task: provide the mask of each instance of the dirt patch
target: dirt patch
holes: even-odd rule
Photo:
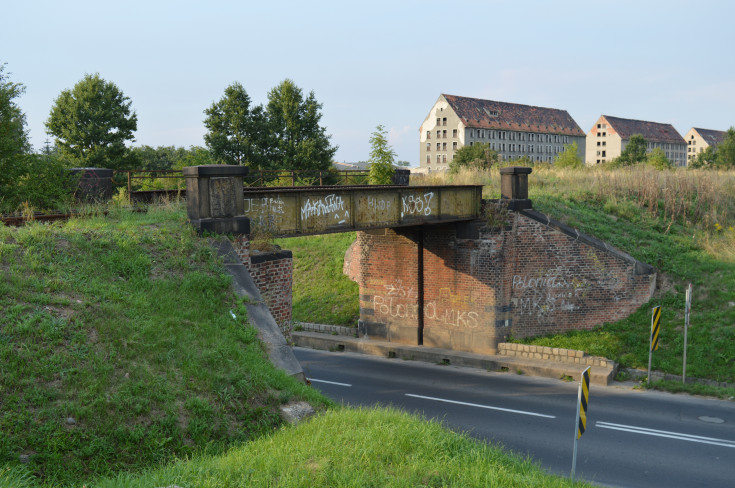
[[[654,291],[653,298],[660,298],[670,292],[676,294],[676,288],[677,282],[672,278],[666,274],[660,271],[658,271],[656,279],[656,286]]]

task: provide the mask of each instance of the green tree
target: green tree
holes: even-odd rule
[[[663,170],[668,169],[672,167],[672,163],[666,156],[664,150],[659,147],[655,147],[646,157],[646,162],[650,165],[659,170]]]
[[[319,125],[322,115],[320,111],[322,105],[317,102],[313,90],[305,99],[300,88],[296,86],[292,80],[287,79],[269,92],[266,112],[270,134],[270,142],[269,147],[275,169],[304,170],[325,170],[330,168],[337,146],[330,146],[330,138],[325,129]]]
[[[449,167],[450,173],[455,173],[464,168],[486,170],[493,166],[498,164],[499,160],[498,153],[490,148],[490,144],[476,144],[469,146],[464,146],[455,152],[454,157],[449,163]]]
[[[578,169],[584,167],[584,163],[578,154],[578,142],[572,142],[574,143],[564,145],[564,150],[556,155],[554,159],[554,167],[561,168],[565,168]]]
[[[204,122],[209,132],[203,137],[215,160],[226,164],[239,165],[246,164],[251,167],[262,168],[268,165],[267,156],[267,124],[262,105],[253,106],[250,98],[246,91],[240,83],[236,82],[226,88],[224,96],[204,112],[207,116]]]
[[[369,183],[374,185],[381,184],[388,184],[392,183],[394,173],[395,173],[394,163],[396,154],[387,141],[387,132],[383,125],[378,125],[370,138],[370,144],[371,148],[369,162]]]
[[[88,74],[71,89],[63,90],[55,101],[46,124],[49,133],[56,137],[56,143],[62,156],[75,166],[96,167],[103,167],[111,169],[124,169],[132,166],[129,150],[124,143],[135,140],[133,134],[137,129],[137,114],[130,109],[132,103],[114,83],[105,81],[97,74],[92,75]]]
[[[0,166],[1,170],[0,179],[7,170],[6,166],[10,158],[28,152],[30,148],[27,136],[25,116],[14,100],[25,92],[25,87],[20,83],[11,82],[5,71],[5,64],[0,64]]]
[[[730,169],[735,167],[735,127],[730,127],[726,133],[723,141],[717,145],[715,150],[717,155],[716,160],[716,165],[720,168]]]
[[[620,156],[611,161],[613,166],[627,166],[639,163],[646,160],[647,140],[640,134],[633,134],[630,138],[628,143],[621,153]]]
[[[717,154],[714,146],[707,146],[704,150],[696,155],[691,161],[688,166],[691,168],[709,168],[716,167]]]

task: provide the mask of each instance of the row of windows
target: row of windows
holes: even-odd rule
[[[544,152],[544,145],[540,144],[536,145],[532,144],[522,144],[508,143],[510,144],[502,143],[497,143],[497,151],[526,152],[532,153],[536,152],[543,153],[559,153],[566,149],[562,146],[545,145],[546,149]],[[496,150],[496,143],[489,143],[492,150]],[[472,141],[468,144],[471,146],[474,144]]]
[[[447,138],[447,130],[445,129],[443,130],[436,130],[436,138],[439,139],[443,138]],[[452,136],[453,138],[457,138],[457,129],[453,129],[452,132]],[[427,139],[431,139],[431,131],[427,131],[426,133],[426,137]]]
[[[485,139],[514,140],[537,142],[542,142],[569,143],[569,136],[561,136],[557,134],[545,134],[505,131],[501,131],[481,129],[470,129],[470,138]]]
[[[520,159],[523,157],[529,158],[532,162],[534,160],[533,156],[529,157],[525,156],[501,155],[500,158],[503,161],[511,161],[515,159]],[[536,156],[534,161],[543,162],[553,162],[553,156]],[[436,154],[436,163],[438,164],[447,163],[447,154],[442,155]],[[426,164],[432,164],[431,155],[426,154]],[[449,159],[450,161],[454,158],[452,154]],[[600,162],[598,159],[598,163]]]
[[[695,150],[698,148],[695,148],[689,147],[687,152],[694,153],[698,152]],[[705,148],[701,147],[699,148],[699,152],[703,152]]]
[[[439,126],[446,126],[447,124],[447,118],[445,117],[441,118],[437,117],[436,120],[436,125]]]

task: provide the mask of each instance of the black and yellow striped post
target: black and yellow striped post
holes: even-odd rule
[[[661,309],[660,305],[653,308],[651,327],[651,331],[649,349],[649,357],[648,368],[647,385],[650,386],[651,382],[651,376],[652,354],[653,351],[658,349],[658,342],[660,327]]]
[[[578,393],[578,398],[576,414],[574,443],[573,456],[571,475],[571,480],[574,480],[576,468],[577,446],[577,441],[585,433],[587,422],[587,411],[589,395],[590,373],[590,367],[587,367],[582,373]]]

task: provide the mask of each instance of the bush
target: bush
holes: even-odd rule
[[[70,205],[77,182],[79,177],[68,171],[63,160],[53,155],[24,154],[12,157],[5,177],[0,183],[0,211],[5,213],[17,211],[22,207],[29,207],[40,210],[49,210],[66,209]]]

